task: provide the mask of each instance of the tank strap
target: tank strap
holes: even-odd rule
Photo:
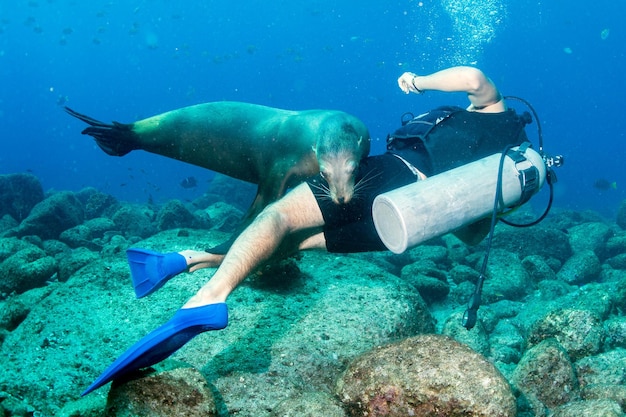
[[[528,201],[534,194],[538,187],[538,183],[540,180],[539,170],[526,158],[525,153],[527,149],[531,147],[531,142],[524,142],[516,150],[510,149],[507,152],[507,156],[512,159],[519,174],[518,178],[520,182],[521,194],[518,204],[520,206]],[[502,208],[505,209],[503,199],[501,194],[499,203]]]
[[[419,181],[427,179],[426,175],[419,170],[413,165],[405,159],[399,155],[394,153],[390,154],[401,160],[407,167],[416,177],[418,182]]]

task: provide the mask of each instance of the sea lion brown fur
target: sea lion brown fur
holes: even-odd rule
[[[287,189],[320,172],[320,161],[324,161],[324,166],[333,166],[333,158],[339,151],[357,164],[370,153],[370,138],[368,129],[358,118],[344,112],[335,110],[315,110],[293,111],[246,103],[225,101],[200,104],[167,112],[129,124],[114,122],[104,123],[66,107],[66,112],[91,125],[81,132],[93,136],[101,148],[109,155],[122,156],[133,150],[140,149],[209,169],[237,179],[257,184],[258,188],[256,196],[244,219],[249,222],[267,205],[284,195]],[[328,178],[330,193],[336,203],[351,199],[354,177],[344,175]],[[336,181],[348,181],[342,185]]]

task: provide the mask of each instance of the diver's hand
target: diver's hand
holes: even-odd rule
[[[408,94],[411,92],[418,94],[420,94],[424,91],[418,89],[418,88],[415,84],[415,80],[418,76],[414,73],[410,72],[405,72],[400,76],[398,80],[398,84],[400,88],[404,93]]]

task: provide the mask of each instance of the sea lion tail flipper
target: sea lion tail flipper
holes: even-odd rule
[[[236,229],[228,240],[216,246],[205,249],[206,252],[219,255],[225,255],[228,251],[238,236],[244,231],[269,203],[277,200],[284,195],[285,191],[284,178],[283,181],[274,183],[270,181],[265,183],[259,184],[255,198],[247,212],[242,218]],[[283,174],[277,178],[285,177]]]
[[[99,147],[109,155],[116,156],[121,156],[125,155],[131,151],[140,148],[137,143],[136,134],[133,130],[133,124],[124,124],[115,121],[109,124],[99,121],[83,114],[77,112],[66,106],[65,111],[69,114],[90,125],[80,133],[94,137]]]

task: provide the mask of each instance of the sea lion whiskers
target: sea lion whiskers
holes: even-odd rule
[[[314,194],[322,199],[327,200],[331,200],[330,191],[329,187],[327,186],[323,183],[316,183],[310,182],[309,184],[317,190],[320,192],[315,191]]]
[[[369,185],[368,183],[378,176],[382,174],[381,172],[374,173],[370,171],[366,173],[366,175],[359,179],[354,186],[353,199],[360,199],[363,195],[363,191],[367,189]]]

